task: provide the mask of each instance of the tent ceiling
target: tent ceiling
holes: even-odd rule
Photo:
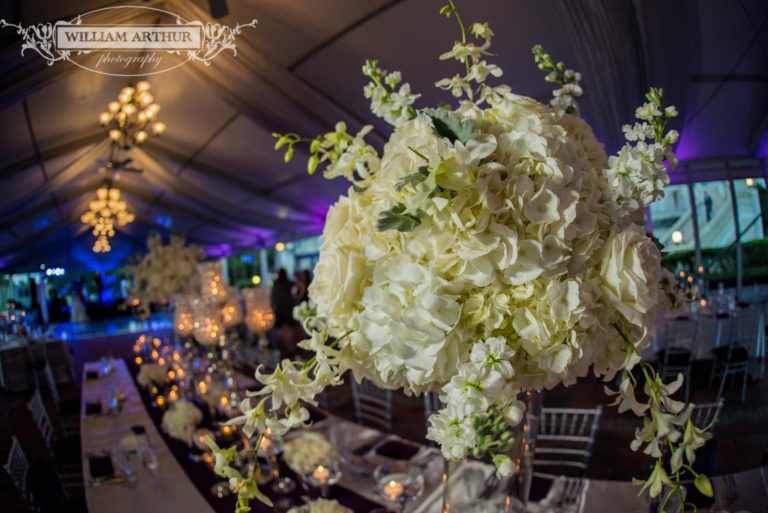
[[[0,32],[0,125],[4,127],[0,154],[0,269],[45,264],[109,266],[140,249],[148,232],[176,232],[216,253],[246,249],[319,232],[328,206],[347,185],[307,176],[300,157],[287,166],[272,148],[274,130],[314,134],[343,118],[354,129],[367,122],[375,125],[372,141],[380,147],[390,131],[371,114],[360,90],[366,81],[359,71],[365,58],[378,58],[384,68],[399,68],[426,105],[450,99],[433,87],[435,80],[457,72],[453,63],[435,59],[456,39],[455,25],[436,14],[442,2],[421,0],[322,0],[229,0],[228,25],[258,19],[258,27],[240,34],[237,57],[221,54],[210,67],[192,64],[150,78],[168,132],[131,153],[142,174],[123,173],[119,184],[138,221],[118,234],[113,254],[99,258],[90,253],[91,238],[79,223],[79,214],[105,176],[96,172],[109,150],[95,117],[129,80],[92,73],[62,62],[50,67],[35,55],[19,56],[20,38],[8,28]],[[663,85],[681,112],[677,127],[682,131],[679,153],[683,159],[768,155],[768,3],[761,0],[727,0],[720,2],[646,0],[641,2],[602,0],[488,0],[458,3],[467,21],[490,21],[496,32],[494,50],[507,82],[519,93],[545,100],[551,91],[530,59],[530,46],[539,41],[556,57],[585,72],[583,112],[611,149],[620,143],[619,125],[628,121],[647,84]],[[109,0],[17,0],[0,5],[0,17],[26,24],[69,18],[99,7],[130,4],[163,8],[191,19],[210,20],[206,2],[174,0],[130,2]]]

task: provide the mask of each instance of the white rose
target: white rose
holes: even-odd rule
[[[315,277],[309,288],[310,297],[317,305],[318,316],[327,318],[332,325],[341,326],[346,324],[362,294],[363,287],[368,278],[366,266],[366,259],[360,251],[332,246],[324,248],[319,261],[315,269]]]
[[[646,326],[648,315],[658,303],[658,290],[661,269],[660,265],[661,255],[653,241],[644,234],[641,227],[634,225],[620,232],[612,234],[605,245],[600,271],[602,282],[602,290],[609,301],[628,321],[638,326]]]

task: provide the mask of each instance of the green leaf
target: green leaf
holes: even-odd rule
[[[402,232],[409,232],[416,228],[422,222],[418,214],[412,214],[406,213],[406,206],[402,203],[398,203],[390,209],[380,213],[377,224],[377,231],[385,231],[393,229]]]
[[[465,143],[474,136],[475,130],[474,124],[471,120],[462,121],[454,112],[444,109],[431,109],[423,110],[432,120],[436,131],[439,135],[448,139],[452,142],[458,141]]]
[[[695,477],[694,483],[699,492],[708,497],[713,497],[713,488],[711,483],[707,476],[703,474],[700,474]]]
[[[286,163],[290,162],[293,156],[294,152],[293,147],[289,146],[288,150],[285,152],[284,157],[284,162]]]
[[[398,191],[401,191],[405,186],[410,185],[414,186],[426,180],[429,176],[429,168],[426,166],[420,166],[417,171],[404,177],[398,181],[394,188]]]

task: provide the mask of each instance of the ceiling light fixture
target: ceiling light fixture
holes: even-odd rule
[[[115,227],[122,227],[134,221],[136,216],[128,211],[126,202],[122,200],[120,191],[110,185],[104,185],[97,190],[96,199],[89,202],[88,209],[81,217],[81,222],[92,227],[92,234],[97,238],[92,248],[95,253],[105,253],[111,250],[109,238],[115,236]]]
[[[151,85],[146,81],[140,81],[134,86],[128,86],[123,88],[118,96],[118,100],[108,103],[108,110],[99,114],[98,119],[101,125],[107,128],[109,137],[114,144],[126,149],[143,143],[152,135],[161,135],[167,128],[166,124],[156,119],[161,108],[159,104],[154,102],[154,98],[150,92]]]

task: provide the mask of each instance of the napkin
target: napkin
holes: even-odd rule
[[[376,453],[387,458],[395,460],[408,460],[417,454],[421,447],[412,443],[395,440],[388,440],[376,448]]]
[[[85,415],[98,415],[102,414],[102,406],[100,402],[87,402],[85,406]]]
[[[106,455],[89,456],[89,466],[91,477],[95,479],[99,479],[110,478],[114,476],[114,468],[110,454],[104,454]]]

